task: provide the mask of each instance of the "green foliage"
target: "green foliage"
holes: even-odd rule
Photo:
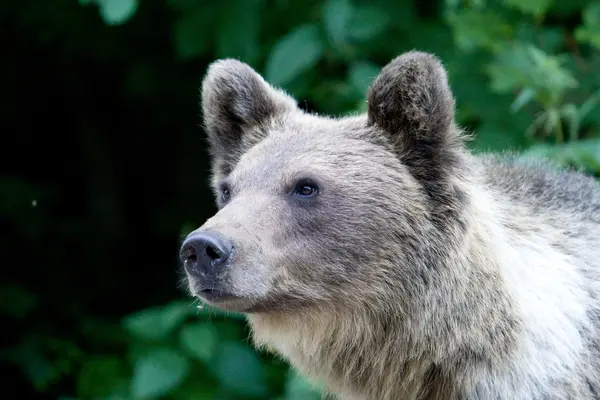
[[[79,3],[83,5],[94,3],[98,6],[100,15],[105,22],[110,25],[119,25],[124,23],[134,15],[138,7],[138,0],[79,0]]]
[[[319,35],[318,28],[314,25],[304,25],[296,28],[288,34],[283,37],[276,43],[267,59],[265,69],[265,78],[274,84],[279,86],[287,84],[302,72],[311,68],[317,63],[323,54],[324,48]]]
[[[66,58],[54,68],[59,69],[75,60],[91,60],[124,70],[124,96],[128,105],[156,101],[166,114],[143,116],[170,128],[177,119],[190,126],[198,122],[182,118],[181,104],[196,106],[196,91],[207,64],[217,58],[234,57],[249,63],[274,84],[282,87],[323,114],[343,114],[366,110],[365,91],[384,64],[402,52],[415,48],[436,53],[446,65],[457,101],[457,121],[474,136],[470,144],[475,151],[521,150],[524,157],[546,157],[600,177],[600,1],[582,0],[563,2],[548,0],[452,0],[425,2],[414,0],[325,0],[290,1],[238,0],[213,1],[175,0],[142,3],[135,0],[79,0],[78,10],[43,8],[44,14],[20,4],[19,23],[39,29],[39,43],[60,43]],[[95,313],[91,306],[75,310],[76,327],[57,329],[53,316],[45,317],[44,304],[55,296],[14,283],[0,287],[1,315],[26,327],[16,346],[2,350],[2,359],[19,367],[36,391],[56,394],[59,389],[64,399],[265,399],[294,400],[319,398],[319,392],[276,357],[252,350],[244,317],[206,307],[197,309],[190,298],[131,312],[120,320]],[[40,210],[53,200],[53,192],[21,180],[0,176],[0,195],[0,215],[18,228],[19,234],[36,244],[41,236]],[[174,240],[194,230],[197,224],[173,227],[172,220],[184,220],[191,211],[174,206],[161,220]],[[186,150],[197,172],[198,149],[191,145]],[[85,298],[82,293],[63,301],[65,308]],[[106,195],[97,204],[106,208],[111,196]],[[193,69],[193,78],[174,78]],[[171,289],[177,282],[165,281],[166,290]],[[73,228],[61,220],[60,230]],[[157,140],[144,132],[143,141]],[[202,177],[193,185],[203,185],[208,181]],[[175,261],[161,268],[176,268]],[[92,163],[101,163],[100,155]]]

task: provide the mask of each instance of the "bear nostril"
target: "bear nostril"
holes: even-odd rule
[[[191,264],[195,263],[197,260],[197,255],[195,249],[192,247],[188,247],[185,251],[182,258],[183,258],[184,263]]]
[[[181,250],[181,258],[185,267],[188,271],[208,273],[214,273],[222,268],[227,267],[227,262],[230,258],[233,252],[233,245],[226,239],[214,233],[208,232],[198,232],[187,238],[183,244]]]
[[[209,258],[213,261],[217,261],[221,259],[221,255],[220,255],[219,251],[211,246],[207,246],[206,249],[206,253]]]

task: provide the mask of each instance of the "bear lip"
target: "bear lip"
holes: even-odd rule
[[[206,288],[200,290],[198,294],[201,297],[209,301],[225,301],[229,299],[240,299],[240,297],[233,294],[229,292],[223,290],[212,288]]]
[[[218,289],[212,288],[204,288],[196,292],[195,296],[208,304],[226,311],[241,312],[243,313],[253,306],[254,302],[253,300],[246,297],[233,294],[233,293]]]

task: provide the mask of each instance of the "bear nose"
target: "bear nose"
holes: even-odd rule
[[[198,232],[188,237],[181,246],[180,257],[186,269],[191,272],[215,273],[226,266],[233,252],[233,245],[227,240],[218,234],[211,232]]]

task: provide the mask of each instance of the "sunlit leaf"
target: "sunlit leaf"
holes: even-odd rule
[[[134,366],[131,388],[132,395],[136,399],[148,399],[160,397],[168,393],[182,382],[188,371],[188,362],[186,358],[178,352],[174,350],[166,348],[159,348],[149,352],[147,355],[137,360]]]
[[[215,373],[223,385],[240,394],[265,398],[268,392],[262,369],[262,365],[255,352],[246,345],[234,342],[224,342],[219,348],[216,356]]]
[[[589,4],[583,11],[582,15],[584,23],[576,28],[575,33],[576,39],[581,42],[587,42],[599,48],[600,48],[600,2],[596,1]]]
[[[193,356],[203,361],[209,361],[215,352],[219,337],[219,334],[214,324],[200,322],[184,326],[180,332],[180,341],[183,348]]]
[[[368,88],[381,71],[381,68],[375,64],[362,61],[356,61],[350,65],[348,76],[348,80],[351,86],[355,89],[357,93],[364,97]]]
[[[564,58],[557,55],[551,55],[530,44],[514,43],[499,53],[492,64],[488,65],[486,69],[491,79],[491,88],[499,93],[516,91],[524,87],[528,87],[536,92],[537,100],[547,107],[555,106],[567,90],[577,87],[578,83],[571,71],[563,66]]]
[[[532,101],[535,97],[535,91],[531,88],[527,88],[522,89],[519,94],[511,106],[511,111],[516,112],[518,111],[527,104]]]
[[[582,104],[579,109],[578,116],[581,121],[593,110],[600,104],[600,90],[598,90],[589,97]]]
[[[471,9],[467,9],[447,14],[447,18],[449,23],[453,29],[456,45],[465,51],[471,51],[480,48],[496,51],[500,49],[504,41],[509,40],[514,28],[499,15],[490,11],[478,11]]]
[[[338,47],[342,47],[345,43],[347,34],[347,30],[353,10],[349,0],[327,0],[323,6],[323,17],[325,28],[330,39],[333,44]]]
[[[310,400],[312,399],[317,400],[321,398],[320,390],[319,391],[309,383],[304,378],[294,371],[291,371],[288,375],[286,380],[285,393],[284,400]]]
[[[505,4],[510,6],[521,11],[521,12],[531,14],[535,16],[539,16],[544,14],[545,12],[549,10],[554,0],[504,0]]]
[[[95,0],[99,7],[100,14],[105,23],[109,25],[119,25],[128,21],[135,13],[138,7],[138,0]]]
[[[391,20],[391,14],[384,9],[373,4],[369,5],[356,5],[351,15],[347,28],[348,36],[360,41],[367,41],[376,37],[386,30],[390,24]]]
[[[280,39],[272,49],[266,62],[265,71],[265,76],[268,81],[275,85],[284,85],[300,74],[305,70],[314,66],[320,59],[324,51],[324,47],[317,27],[313,25],[304,25],[295,29]]]
[[[540,158],[550,160],[562,166],[574,166],[585,170],[596,175],[600,175],[600,139],[588,139],[556,145],[551,145],[544,143],[536,144],[520,155],[524,158]]]
[[[175,301],[165,306],[149,308],[139,311],[124,318],[123,323],[124,327],[130,332],[138,337],[153,340],[163,339],[168,335],[189,315],[193,315],[194,311],[188,302],[182,301]]]

